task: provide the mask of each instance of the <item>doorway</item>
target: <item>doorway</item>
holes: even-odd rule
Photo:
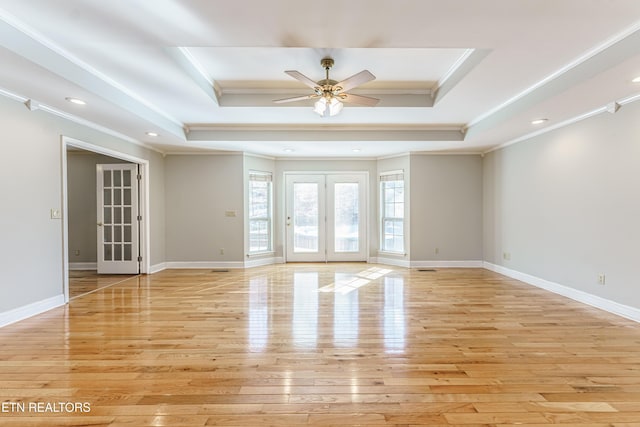
[[[367,261],[367,185],[368,179],[366,171],[355,173],[294,173],[285,175],[285,197],[286,261],[291,262],[360,261]]]
[[[125,276],[111,277],[97,273],[137,274],[150,272],[149,207],[149,164],[147,160],[63,136],[62,141],[62,173],[63,263],[63,290],[66,302],[83,291],[100,288],[103,284],[127,278]],[[88,164],[93,163],[91,172],[87,166],[86,176],[92,173],[92,183],[84,191],[80,197],[93,197],[93,208],[79,213],[87,227],[75,228],[79,232],[70,237],[70,227],[79,227],[76,223],[70,224],[70,211],[69,196],[72,186],[77,178],[69,177],[68,157],[69,152],[86,152],[88,156],[100,157],[99,161],[82,162]],[[97,256],[101,248],[111,254],[111,260],[131,260],[135,265],[135,271],[112,271],[99,267],[100,261],[110,258],[104,254]],[[70,280],[81,288],[70,291]],[[104,232],[107,222],[109,226],[109,232]],[[106,220],[99,215],[111,215]],[[80,259],[86,255],[90,255],[90,259]],[[100,183],[100,177],[109,181]],[[93,255],[88,253],[93,246]],[[101,196],[109,200],[99,200]],[[88,239],[91,234],[93,243]],[[103,164],[96,168],[97,163]]]

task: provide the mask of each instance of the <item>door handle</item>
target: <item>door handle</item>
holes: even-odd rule
[[[104,224],[102,222],[98,222],[97,225],[98,226],[100,227]]]

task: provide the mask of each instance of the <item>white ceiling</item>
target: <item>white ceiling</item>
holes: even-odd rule
[[[57,0],[0,0],[0,93],[83,123],[94,124],[102,129],[166,153],[219,150],[242,151],[278,157],[378,157],[407,152],[482,152],[612,105],[640,98],[640,84],[630,81],[640,75],[640,2],[636,0],[557,0],[551,3],[537,0],[434,0],[329,0],[321,3],[287,0],[247,0],[239,2],[203,0],[131,0],[120,2]],[[283,72],[295,69],[314,80],[325,78],[319,61],[327,55],[336,60],[330,76],[339,81],[366,68],[378,78],[350,92],[381,98],[376,108],[347,105],[338,116],[322,118],[313,113],[311,101],[274,105],[274,99],[307,94],[311,90]],[[88,102],[83,107],[64,100],[75,96]],[[531,119],[546,117],[548,122],[533,127]],[[159,137],[147,137],[146,131],[158,132]]]

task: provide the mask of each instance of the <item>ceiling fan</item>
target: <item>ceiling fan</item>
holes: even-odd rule
[[[371,97],[347,93],[349,90],[375,79],[375,76],[366,69],[342,81],[338,82],[329,78],[329,70],[334,65],[334,61],[331,57],[326,57],[321,60],[321,65],[325,69],[326,75],[325,79],[315,82],[298,71],[292,70],[285,71],[285,73],[308,86],[314,90],[313,94],[276,100],[273,101],[276,103],[284,103],[310,99],[319,99],[315,102],[314,111],[322,116],[333,116],[337,114],[342,110],[343,102],[366,106],[375,106],[379,101],[379,99]]]

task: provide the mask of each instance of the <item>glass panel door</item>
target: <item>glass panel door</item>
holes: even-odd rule
[[[366,174],[352,174],[346,175],[332,174],[327,176],[327,202],[328,206],[327,235],[329,243],[327,249],[327,261],[367,261],[366,250]]]
[[[286,175],[287,202],[286,217],[287,251],[287,261],[325,261],[325,175],[310,175]]]
[[[135,274],[139,273],[138,250],[139,241],[138,202],[138,195],[137,164],[98,164],[97,169],[97,247],[98,259],[97,265],[99,274]]]
[[[286,197],[286,215],[287,261],[367,261],[366,219],[366,191],[367,177],[366,173],[341,174],[325,174],[285,175]]]

